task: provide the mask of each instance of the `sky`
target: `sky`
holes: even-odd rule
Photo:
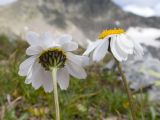
[[[141,16],[148,17],[156,16],[160,16],[160,0],[111,0],[114,2],[124,10],[128,12],[130,12]]]
[[[18,0],[0,0],[0,6],[6,5],[14,2]]]

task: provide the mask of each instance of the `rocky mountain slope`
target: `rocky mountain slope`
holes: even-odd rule
[[[100,31],[109,27],[121,27],[126,29],[131,26],[152,27],[160,28],[160,18],[154,17],[150,18],[146,18],[142,17],[129,13],[127,13],[122,10],[110,0],[80,0],[82,1],[74,0],[34,0],[36,1],[30,0],[20,0],[10,5],[2,7],[0,7],[0,12],[1,16],[0,21],[0,31],[7,32],[12,32],[18,35],[23,34],[25,30],[32,30],[41,32],[44,31],[50,31],[56,34],[65,33],[69,33],[73,35],[74,39],[79,41],[82,46],[87,39],[92,39],[96,38]]]
[[[160,18],[153,17],[148,19],[143,17],[138,16],[130,13],[127,13],[123,11],[116,5],[110,0],[83,0],[79,1],[75,0],[60,0],[62,1],[56,0],[46,0],[46,3],[39,7],[41,11],[48,23],[52,25],[56,24],[63,29],[66,27],[66,21],[70,21],[71,22],[84,32],[85,35],[90,37],[91,38],[95,38],[98,33],[103,29],[110,27],[121,27],[126,29],[131,26],[151,27],[155,27],[160,28]],[[54,7],[55,3],[58,3],[60,9],[58,9]],[[53,14],[57,16],[57,18],[53,17]]]

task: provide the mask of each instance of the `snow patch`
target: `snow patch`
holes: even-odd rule
[[[142,43],[148,46],[152,46],[155,47],[160,48],[160,42],[157,40],[155,39],[160,38],[160,29],[150,28],[145,28],[135,27],[131,27],[126,31],[126,35],[131,39],[135,40],[140,43]]]
[[[125,11],[133,13],[137,15],[139,15],[145,17],[149,17],[156,16],[160,17],[160,0],[146,0],[148,1],[144,0],[122,0],[124,1],[118,0],[113,0],[113,2],[119,6]]]
[[[156,15],[155,11],[151,8],[147,7],[143,7],[134,5],[128,5],[126,6],[122,9],[128,12],[130,12],[136,14],[140,16],[148,17],[152,16],[156,16]]]

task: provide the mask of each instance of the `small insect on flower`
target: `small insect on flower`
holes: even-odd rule
[[[141,56],[143,53],[143,49],[141,45],[136,42],[137,41],[127,39],[126,34],[125,36],[125,31],[123,29],[119,29],[113,28],[115,29],[109,29],[105,30],[99,35],[98,40],[97,40],[88,46],[87,50],[85,51],[83,55],[88,55],[92,56],[93,61],[99,61],[103,59],[108,52],[111,52],[116,59],[121,62],[127,60],[128,56],[129,55],[133,54]]]
[[[84,71],[83,66],[88,64],[88,57],[84,56],[76,55],[70,52],[75,50],[78,48],[78,44],[76,42],[72,41],[72,37],[69,35],[64,35],[58,38],[54,37],[50,34],[48,33],[38,34],[33,32],[29,32],[26,37],[26,39],[30,46],[26,49],[26,54],[30,56],[30,57],[23,62],[21,64],[19,68],[19,75],[24,76],[26,76],[25,84],[29,84],[31,83],[34,88],[37,89],[43,86],[45,91],[50,93],[53,89],[53,85],[51,69],[54,67],[58,68],[57,75],[57,81],[61,89],[65,90],[68,88],[69,84],[69,74],[70,74],[75,77],[81,79],[85,79],[87,75],[86,74],[85,69]]]

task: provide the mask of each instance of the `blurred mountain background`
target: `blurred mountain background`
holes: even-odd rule
[[[138,27],[149,28],[147,27],[156,28],[160,28],[160,18],[155,16],[146,18],[146,17],[136,15],[125,11],[112,1],[110,0],[80,0],[82,1],[74,0],[18,0],[9,0],[14,2],[6,5],[0,5],[0,12],[1,16],[0,21],[0,31],[13,35],[19,35],[23,34],[27,30],[33,30],[38,32],[49,31],[53,32],[53,34],[68,33],[72,34],[75,40],[79,41],[81,45],[85,44],[87,39],[95,40],[100,32],[104,29],[115,27],[121,27],[127,30],[131,27]]]
[[[8,4],[1,4],[0,9],[0,32],[8,35],[12,39],[18,36],[23,37],[27,31],[31,31],[42,32],[47,31],[51,32],[55,35],[59,35],[63,33],[68,33],[72,35],[74,40],[78,41],[82,47],[86,47],[89,41],[94,41],[102,30],[115,27],[120,28],[118,27],[126,29],[126,34],[132,39],[134,39],[139,42],[143,44],[147,47],[153,56],[160,59],[160,19],[159,15],[153,14],[149,14],[146,18],[148,11],[144,14],[139,15],[140,9],[137,13],[138,15],[135,14],[137,8],[132,9],[132,11],[128,11],[125,8],[129,6],[133,7],[138,5],[145,10],[146,6],[151,9],[155,5],[159,6],[158,1],[156,0],[145,3],[143,0],[138,2],[131,2],[128,0],[124,0],[122,3],[117,0],[80,0],[82,1],[74,0],[16,0],[10,0]]]

